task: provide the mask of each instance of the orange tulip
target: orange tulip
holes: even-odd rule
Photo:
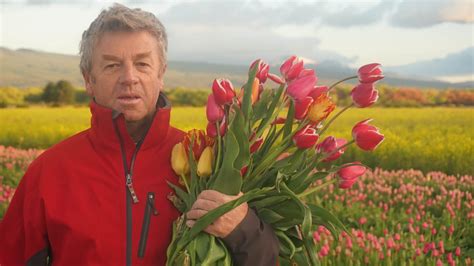
[[[335,109],[335,105],[332,101],[327,94],[321,94],[313,103],[309,108],[308,112],[307,113],[307,118],[313,123],[318,123],[328,117],[331,112]]]

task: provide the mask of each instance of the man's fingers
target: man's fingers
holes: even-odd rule
[[[194,220],[198,219],[204,215],[209,211],[205,210],[197,209],[193,209],[186,213],[186,215],[187,219],[191,219]]]
[[[200,198],[198,198],[194,203],[192,207],[192,209],[199,209],[208,211],[216,208],[220,206],[221,204],[211,200]]]

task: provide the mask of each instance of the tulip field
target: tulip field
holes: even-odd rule
[[[349,147],[338,163],[357,160],[374,168],[361,177],[350,189],[342,190],[330,185],[307,197],[307,200],[319,204],[332,212],[347,226],[347,232],[339,233],[337,239],[325,227],[314,228],[314,240],[317,244],[318,255],[322,265],[474,265],[474,169],[473,165],[474,151],[474,109],[467,108],[377,108],[355,109],[343,114],[325,134],[350,139],[352,125],[367,118],[374,118],[371,124],[376,125],[385,136],[384,142],[372,153]],[[30,162],[46,148],[66,137],[88,127],[90,116],[88,108],[65,107],[61,108],[47,108],[36,107],[23,109],[0,109],[0,220],[4,214],[18,183]],[[179,107],[172,111],[172,124],[180,129],[204,128],[207,122],[204,107]]]

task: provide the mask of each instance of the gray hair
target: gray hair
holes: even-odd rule
[[[104,33],[122,31],[131,32],[146,31],[156,38],[158,45],[158,52],[160,60],[159,76],[163,73],[167,58],[166,59],[167,44],[167,35],[164,27],[154,14],[140,9],[139,8],[131,9],[123,5],[116,3],[107,10],[103,10],[95,20],[91,24],[87,30],[83,33],[81,42],[80,43],[80,69],[83,74],[89,74],[92,67],[92,57],[94,47]]]

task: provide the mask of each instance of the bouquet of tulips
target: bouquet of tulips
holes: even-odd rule
[[[247,83],[237,92],[230,81],[225,79],[214,79],[211,94],[208,99],[206,112],[208,121],[207,134],[199,130],[191,130],[181,143],[177,144],[172,151],[172,167],[180,177],[181,186],[170,184],[177,194],[169,198],[182,213],[189,211],[201,190],[212,189],[230,195],[236,195],[242,191],[242,196],[211,211],[196,221],[192,228],[186,227],[186,217],[184,213],[174,224],[172,241],[168,249],[168,265],[232,265],[231,257],[222,240],[202,231],[220,216],[245,202],[255,210],[260,219],[271,226],[279,240],[279,265],[318,265],[318,260],[312,235],[313,229],[322,224],[337,237],[340,230],[345,230],[344,226],[330,211],[304,200],[306,196],[330,184],[337,183],[340,189],[350,188],[366,170],[366,166],[359,162],[337,165],[327,164],[341,157],[348,146],[355,143],[361,150],[372,151],[383,141],[384,137],[375,126],[370,125],[370,119],[359,122],[353,128],[351,141],[331,136],[321,137],[336,118],[352,106],[362,108],[370,106],[377,101],[378,93],[373,84],[384,77],[379,64],[371,64],[361,67],[356,75],[342,80],[330,86],[316,86],[317,78],[314,69],[306,69],[302,60],[293,55],[280,66],[280,75],[269,73],[269,65],[258,59],[250,67]],[[335,109],[335,105],[330,96],[331,89],[339,83],[352,78],[358,78],[360,82],[351,92],[353,103],[330,116]],[[278,88],[263,88],[268,79],[278,84]],[[314,186],[316,180],[325,180],[321,185]]]

